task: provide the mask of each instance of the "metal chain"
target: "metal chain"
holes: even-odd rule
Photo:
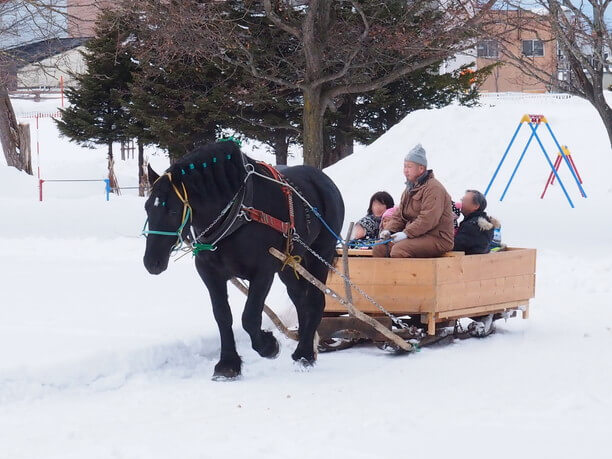
[[[210,224],[196,237],[194,242],[198,242],[198,240],[206,234],[214,225],[220,221],[220,220],[227,212],[231,207],[235,201],[246,184],[247,180],[252,174],[252,172],[247,171],[247,175],[244,180],[242,185],[232,199],[228,203],[214,221]]]
[[[304,247],[313,255],[326,266],[343,279],[353,288],[375,306],[382,312],[391,319],[393,323],[394,323],[403,329],[409,329],[410,327],[402,322],[400,319],[388,311],[358,286],[352,282],[349,278],[342,273],[306,244],[297,233],[294,233],[294,240],[296,241]]]

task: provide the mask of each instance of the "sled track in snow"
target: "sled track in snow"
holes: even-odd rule
[[[172,342],[124,352],[107,352],[94,354],[84,359],[52,365],[46,368],[31,370],[24,368],[16,368],[0,373],[0,406],[8,403],[42,398],[67,391],[73,391],[85,393],[118,390],[130,381],[138,377],[180,379],[195,376],[200,376],[208,381],[218,354],[218,344],[216,339],[201,338],[191,343],[180,342]]]

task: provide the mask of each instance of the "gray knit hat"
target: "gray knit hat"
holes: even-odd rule
[[[426,152],[420,143],[419,143],[409,151],[409,153],[405,157],[405,161],[410,161],[427,167]]]

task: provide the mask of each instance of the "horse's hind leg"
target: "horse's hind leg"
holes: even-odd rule
[[[305,278],[296,279],[292,271],[283,274],[281,278],[286,285],[288,293],[294,304],[298,313],[299,327],[299,340],[296,349],[292,355],[294,360],[308,366],[313,365],[316,359],[314,344],[314,337],[321,320],[324,308],[324,295],[318,288],[311,284]],[[325,283],[327,273],[327,269],[324,265],[309,254],[304,257],[304,265],[315,277]]]
[[[252,348],[263,357],[270,358],[275,358],[279,352],[279,346],[278,342],[272,333],[261,329],[263,308],[265,299],[271,287],[274,277],[274,271],[263,274],[255,278],[250,280],[248,297],[245,306],[242,317],[242,323],[243,327],[251,337]]]
[[[200,275],[208,289],[212,303],[213,313],[219,329],[221,341],[221,349],[220,360],[215,366],[213,377],[216,380],[237,378],[241,373],[241,367],[242,361],[236,350],[235,341],[232,329],[232,323],[233,319],[227,296],[227,281],[209,270],[206,269],[199,265],[196,257],[196,267]]]

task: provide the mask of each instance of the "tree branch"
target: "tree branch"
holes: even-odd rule
[[[267,17],[280,29],[299,39],[301,39],[302,34],[299,30],[291,26],[283,21],[275,12],[273,8],[272,4],[270,0],[264,0],[264,8],[266,12]]]

